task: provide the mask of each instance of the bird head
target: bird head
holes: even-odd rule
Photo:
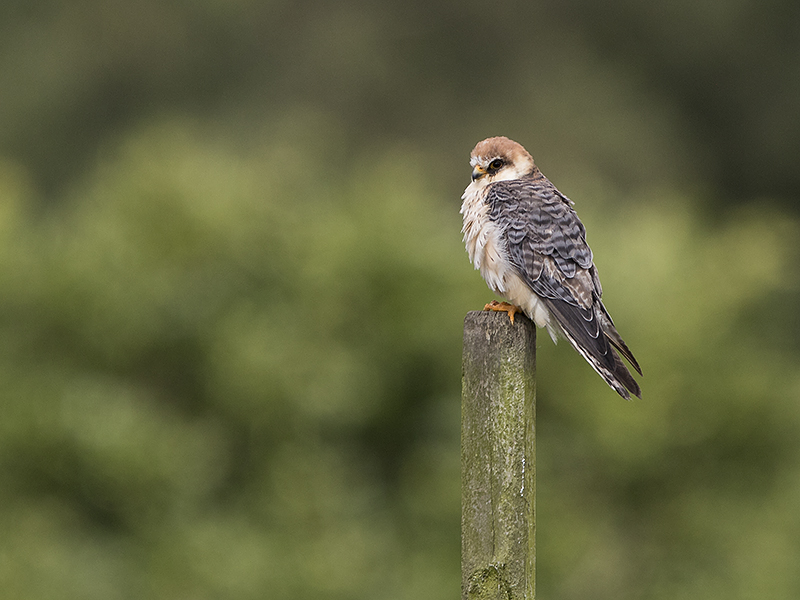
[[[527,152],[523,146],[503,136],[487,138],[478,143],[471,152],[470,163],[472,167],[472,177],[473,185],[487,185],[491,182],[517,179],[532,175],[536,169],[532,156]]]

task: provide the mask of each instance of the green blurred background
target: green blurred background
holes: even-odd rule
[[[3,597],[18,599],[441,599],[460,595],[460,366],[463,317],[493,297],[468,261],[460,237],[459,196],[469,181],[468,152],[480,138],[503,134],[523,143],[562,192],[573,198],[586,226],[615,322],[644,367],[644,400],[624,403],[567,345],[539,337],[538,410],[538,596],[549,599],[800,598],[800,255],[800,5],[790,0],[455,2],[148,0],[5,0],[0,15],[0,374],[4,407],[0,424],[0,587]]]

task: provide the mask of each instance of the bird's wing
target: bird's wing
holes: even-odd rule
[[[505,236],[510,259],[528,285],[541,297],[565,302],[581,311],[590,310],[602,293],[593,263],[592,253],[585,239],[585,228],[568,202],[544,177],[537,179],[524,179],[497,182],[488,187],[486,199],[490,218],[498,223]],[[599,330],[595,325],[587,331],[595,338]]]
[[[496,182],[488,187],[486,196],[490,218],[501,225],[510,260],[528,286],[543,299],[570,342],[614,388],[624,396],[618,384],[638,395],[639,388],[612,347],[616,347],[639,372],[638,365],[619,335],[601,301],[602,290],[590,249],[585,238],[585,229],[568,200],[544,177]],[[609,381],[609,376],[617,380],[616,385]]]

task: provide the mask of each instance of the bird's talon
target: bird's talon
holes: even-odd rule
[[[514,315],[517,313],[522,311],[518,306],[505,302],[499,302],[494,300],[484,306],[485,311],[505,312],[507,313],[512,324],[514,324]]]

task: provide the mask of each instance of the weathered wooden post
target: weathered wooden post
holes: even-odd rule
[[[513,325],[505,313],[473,311],[465,319],[463,350],[461,459],[462,471],[462,600],[534,600],[535,584],[535,326],[528,318],[518,314]]]

